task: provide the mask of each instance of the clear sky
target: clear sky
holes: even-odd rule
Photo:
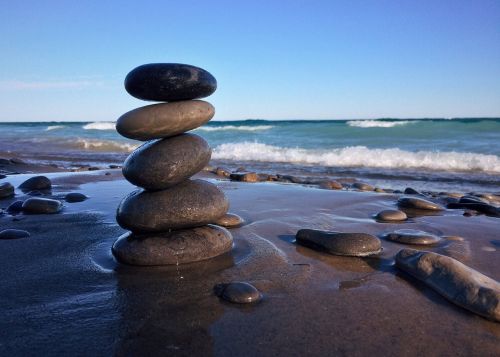
[[[131,98],[124,90],[123,80],[128,72],[138,65],[151,62],[177,62],[197,65],[210,71],[218,80],[218,90],[209,100],[217,109],[216,119],[339,119],[393,117],[459,117],[500,116],[500,0],[353,0],[337,1],[329,0],[175,1],[28,1],[3,1],[0,13],[0,121],[114,121],[124,112],[148,103]]]

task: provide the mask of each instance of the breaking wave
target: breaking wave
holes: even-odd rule
[[[47,131],[56,130],[65,128],[67,126],[63,125],[54,125],[52,126],[46,126],[48,127],[44,130]]]
[[[115,123],[113,122],[94,122],[84,125],[82,128],[86,130],[115,130]]]
[[[230,125],[227,125],[223,126],[207,126],[198,128],[197,130],[208,131],[260,131],[272,129],[274,126],[270,125],[266,125],[246,126],[244,125],[240,126]]]
[[[130,152],[137,148],[140,144],[135,144],[115,141],[111,140],[106,140],[88,139],[78,138],[74,143],[77,147],[83,149],[92,151],[121,152]]]
[[[352,127],[367,128],[372,128],[376,127],[381,128],[390,128],[398,126],[402,126],[413,123],[415,123],[418,121],[399,120],[401,121],[391,121],[369,120],[351,120],[353,121],[348,121],[347,124],[348,125]]]

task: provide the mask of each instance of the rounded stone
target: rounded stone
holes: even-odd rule
[[[19,200],[12,203],[7,207],[6,211],[10,214],[14,214],[18,213],[22,211],[22,206],[24,202],[24,201]]]
[[[243,219],[239,216],[235,214],[229,213],[226,214],[215,221],[214,224],[229,228],[236,228],[241,226],[245,223]]]
[[[51,199],[44,198],[40,198],[30,198],[23,202],[22,208],[23,212],[27,213],[38,214],[52,214],[60,212],[62,209],[63,205],[60,201]]]
[[[425,245],[431,245],[439,243],[443,239],[433,234],[418,230],[408,229],[401,229],[385,235],[386,239],[400,243],[406,244]]]
[[[116,129],[122,136],[132,139],[143,141],[168,137],[180,134],[195,129],[211,120],[215,113],[215,109],[210,103],[199,100],[191,100],[187,101],[183,101],[150,105],[135,109],[124,114],[117,120]]]
[[[65,201],[69,203],[81,202],[87,200],[88,198],[87,196],[81,193],[77,192],[71,192],[73,193],[68,193],[65,197]]]
[[[421,193],[416,190],[410,187],[408,187],[404,190],[404,194],[417,195],[418,195]]]
[[[340,182],[332,180],[328,181],[320,182],[319,187],[323,189],[336,190],[340,190],[344,187],[343,186]]]
[[[259,180],[259,176],[254,172],[239,172],[235,173],[231,173],[230,175],[230,179],[232,180],[244,182],[258,182]]]
[[[399,210],[383,210],[376,215],[375,218],[380,221],[403,221],[407,219],[407,214]]]
[[[21,190],[25,191],[40,190],[44,190],[51,189],[52,185],[51,180],[45,176],[34,176],[23,182],[19,187]]]
[[[173,187],[159,191],[152,191],[136,190],[123,199],[117,210],[117,221],[121,227],[136,232],[155,232],[194,227],[212,223],[227,213],[229,203],[223,192],[217,186],[202,180],[187,180]]]
[[[205,165],[209,162],[211,155],[211,150],[207,142],[200,136],[193,134],[182,134],[174,137],[159,140],[155,140],[147,142],[133,152],[125,161],[122,170],[124,177],[133,184],[144,188],[148,190],[159,190],[171,187],[187,179],[196,173],[202,170]]]
[[[413,209],[425,210],[436,211],[441,211],[445,209],[440,205],[424,199],[411,197],[403,197],[398,200],[398,206],[401,207]]]
[[[0,183],[0,199],[9,197],[14,196],[15,192],[15,190],[13,186],[8,182],[2,182],[4,183]]]
[[[346,233],[325,231],[310,229],[302,229],[297,232],[296,237],[297,243],[308,246],[312,248],[318,248],[334,255],[357,256],[367,256],[379,253],[382,249],[380,239],[372,235],[364,233]]]
[[[15,239],[26,238],[30,236],[30,234],[28,231],[15,229],[6,229],[1,231],[0,232],[0,239],[8,240],[9,239]]]
[[[139,99],[155,101],[163,101],[167,102],[193,99],[206,97],[212,94],[216,90],[217,86],[216,80],[210,73],[203,69],[191,65],[172,63],[153,63],[139,66],[127,74],[125,81],[125,89],[131,95]]]
[[[213,225],[207,225],[207,226],[149,234],[136,234],[129,232],[121,236],[113,245],[112,251],[117,260],[126,264],[144,266],[185,264],[213,258],[229,251],[232,249],[233,241],[231,234],[224,228]]]
[[[352,187],[358,190],[365,191],[373,191],[374,189],[371,185],[361,182],[356,182],[352,184]]]
[[[262,296],[258,289],[251,284],[246,282],[232,282],[227,284],[218,284],[214,287],[214,291],[216,295],[225,300],[232,303],[243,304],[250,304],[259,302],[261,300]]]

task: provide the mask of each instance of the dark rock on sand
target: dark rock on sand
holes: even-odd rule
[[[45,176],[34,176],[23,182],[19,187],[21,190],[25,192],[35,190],[47,190],[51,189],[52,185],[51,180]]]
[[[154,63],[139,66],[134,69],[126,76],[125,83],[125,88],[127,92],[138,99],[156,101],[163,101],[167,102],[193,99],[206,97],[212,94],[217,88],[217,83],[215,78],[207,71],[191,65],[171,63]]]
[[[223,216],[214,222],[213,221],[214,224],[229,228],[234,228],[242,226],[244,223],[244,219],[239,216],[235,214],[231,213],[228,213]]]
[[[7,229],[0,231],[0,240],[5,239],[3,240],[26,238],[30,236],[30,234],[28,231],[15,229]]]
[[[227,213],[229,203],[223,192],[211,183],[201,180],[187,180],[173,187],[159,191],[152,191],[136,190],[123,199],[117,210],[117,221],[123,228],[137,232],[155,232],[200,226],[214,222]]]
[[[339,182],[331,180],[329,181],[325,181],[320,183],[319,186],[320,188],[334,190],[341,190],[343,187],[343,185]]]
[[[71,192],[73,193],[68,193],[65,197],[65,201],[71,203],[80,202],[84,201],[89,198],[85,195],[81,193],[77,192]]]
[[[160,265],[172,265],[189,263],[209,259],[218,256],[231,250],[233,242],[231,234],[224,228],[212,225],[166,232],[139,235],[129,232],[121,236],[113,245],[112,251],[117,260],[125,264],[145,266]]]
[[[135,109],[126,113],[119,118],[116,124],[116,130],[123,136],[131,139],[140,140],[148,140],[168,137],[180,134],[199,127],[209,121],[215,115],[215,109],[210,103],[198,100],[190,100],[168,103],[155,104]]]
[[[406,244],[425,245],[431,245],[439,243],[441,240],[441,238],[433,234],[418,230],[410,229],[401,229],[385,235],[386,239],[400,243]]]
[[[482,213],[488,215],[496,217],[500,217],[500,209],[492,205],[484,203],[449,203],[446,208],[453,209],[459,209],[474,210]]]
[[[444,210],[444,208],[440,205],[424,199],[419,198],[407,197],[403,197],[398,200],[398,206],[401,207],[413,209],[423,210],[438,211]]]
[[[22,211],[22,206],[24,202],[25,201],[18,200],[9,205],[6,210],[8,214],[14,214],[18,213]]]
[[[13,186],[10,183],[6,182],[2,182],[4,183],[0,183],[0,199],[7,198],[15,195],[15,190]]]
[[[394,221],[403,221],[407,219],[407,215],[403,212],[398,210],[383,210],[376,215],[375,218],[380,221],[387,221],[385,222]]]
[[[262,296],[258,289],[252,285],[246,282],[233,282],[226,284],[218,284],[214,287],[214,291],[216,295],[225,300],[232,303],[243,304],[257,303],[261,300]]]
[[[215,171],[215,174],[219,176],[226,177],[230,177],[231,173],[231,171],[225,168],[221,167],[217,167]]]
[[[30,198],[23,202],[22,206],[23,212],[27,213],[38,214],[51,214],[60,212],[63,206],[61,202],[57,200],[44,198]]]
[[[260,181],[258,175],[254,172],[238,172],[236,173],[231,173],[230,175],[230,179],[235,181],[250,182],[256,182]]]
[[[1,158],[0,159],[0,165],[2,166],[9,165],[11,163],[9,159]]]
[[[108,165],[108,168],[113,169],[117,169],[121,167],[121,166],[115,164],[112,164]]]
[[[376,237],[372,235],[364,233],[346,233],[325,231],[309,229],[302,229],[297,232],[296,237],[297,243],[314,248],[319,248],[335,255],[358,256],[366,256],[376,254],[381,251],[381,241]]]
[[[373,191],[374,188],[370,185],[362,182],[356,182],[352,184],[352,188],[362,191]]]
[[[0,174],[0,179],[3,179],[7,177],[6,175],[2,174]]]
[[[202,170],[205,165],[209,162],[211,155],[211,150],[207,142],[200,136],[193,134],[183,134],[166,139],[149,141],[134,151],[125,161],[122,171],[125,178],[133,184],[149,190],[161,190],[175,185],[189,178],[189,177]]]
[[[10,161],[11,163],[16,164],[25,164],[27,163],[23,160],[19,158],[11,158]]]
[[[404,190],[404,194],[407,194],[416,195],[420,194],[420,192],[410,187],[409,187]]]
[[[411,249],[403,249],[397,254],[395,259],[397,267],[421,281],[436,291],[450,301],[468,310],[492,320],[500,322],[500,283],[490,278],[452,258],[431,252],[419,251]]]

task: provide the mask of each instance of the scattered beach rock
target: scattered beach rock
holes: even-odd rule
[[[139,235],[129,232],[121,236],[113,245],[112,251],[117,260],[125,264],[145,266],[160,265],[172,265],[189,263],[209,259],[218,256],[231,250],[232,249],[233,241],[231,234],[224,228],[212,225],[153,234]]]
[[[211,155],[211,150],[207,142],[199,136],[194,134],[182,134],[166,139],[149,141],[137,149],[130,155],[126,159],[122,170],[124,177],[131,183],[149,190],[161,190],[175,185],[187,179],[202,169],[209,162]]]
[[[480,213],[474,210],[472,210],[466,209],[465,211],[464,209],[463,216],[468,217],[476,216]]]
[[[403,197],[398,200],[398,206],[401,207],[413,209],[423,210],[436,211],[440,211],[445,210],[443,209],[445,208],[440,205],[424,199],[419,198],[407,197]]]
[[[89,198],[85,195],[81,193],[77,192],[71,192],[73,193],[68,193],[65,197],[65,201],[69,203],[82,202]]]
[[[223,192],[211,183],[201,180],[187,180],[173,187],[164,190],[151,192],[152,191],[137,190],[131,193],[122,200],[117,211],[117,221],[121,227],[136,232],[151,232],[166,231],[170,229],[179,229],[200,226],[214,222],[227,213],[229,203]]]
[[[221,167],[217,167],[215,171],[215,174],[219,176],[226,177],[230,177],[231,173],[231,171],[225,168]]]
[[[2,166],[9,165],[11,163],[9,159],[1,158],[0,159],[0,165]]]
[[[373,186],[370,185],[362,182],[356,182],[352,184],[352,188],[362,191],[372,191],[374,190]]]
[[[378,187],[375,187],[374,190],[374,192],[381,193],[386,193],[386,190],[383,189]]]
[[[395,231],[391,233],[386,234],[384,237],[389,240],[404,244],[427,245],[431,245],[439,243],[443,239],[433,234],[418,230],[410,229],[401,229]]]
[[[0,174],[0,179],[3,179],[7,177],[5,174]]]
[[[44,198],[30,198],[24,201],[22,206],[23,212],[27,213],[38,214],[52,214],[57,213],[61,211],[63,206],[61,202],[57,200]]]
[[[122,136],[132,139],[145,141],[147,140],[163,138],[174,136],[196,128],[208,122],[215,115],[215,109],[210,103],[199,100],[189,100],[176,102],[155,104],[135,109],[124,114],[117,120],[116,129]]]
[[[245,282],[232,282],[227,284],[218,284],[214,287],[214,291],[217,296],[227,301],[232,303],[243,304],[250,304],[259,302],[261,300],[262,296],[258,289],[249,283]]]
[[[22,191],[27,192],[25,191],[40,190],[47,190],[51,189],[52,185],[51,180],[45,176],[34,176],[23,182],[19,187]]]
[[[484,203],[449,203],[446,208],[453,209],[459,209],[474,210],[490,216],[496,217],[500,217],[500,210],[496,207],[492,205]]]
[[[383,210],[376,215],[375,218],[380,221],[384,221],[388,222],[393,221],[403,221],[407,219],[407,215],[403,212],[398,210]]]
[[[0,183],[0,199],[7,198],[15,195],[15,190],[13,186],[8,182],[2,182],[4,183]]]
[[[500,284],[496,281],[452,258],[431,252],[419,251],[411,249],[403,249],[397,254],[395,259],[397,267],[421,281],[439,293],[450,301],[468,310],[492,320],[500,322]]]
[[[340,183],[336,181],[332,180],[328,181],[320,182],[319,187],[323,189],[337,190],[341,190],[343,187],[344,186]]]
[[[331,254],[337,255],[356,256],[366,256],[376,254],[381,251],[381,241],[376,237],[372,235],[364,233],[346,233],[325,231],[310,229],[302,229],[297,232],[296,237],[297,243],[308,246],[312,248],[319,248],[326,251]]]
[[[117,169],[121,167],[121,166],[115,164],[112,164],[108,165],[108,168],[111,169]]]
[[[24,202],[24,201],[19,200],[12,203],[7,207],[6,211],[10,214],[14,214],[18,213],[22,211],[22,206]]]
[[[11,163],[16,164],[25,164],[27,163],[23,160],[19,158],[11,158],[10,161]]]
[[[409,187],[404,190],[404,194],[418,195],[421,193],[416,190],[410,187]]]
[[[125,89],[131,95],[139,99],[145,100],[170,102],[175,101],[187,100],[206,97],[210,95],[216,90],[217,86],[216,80],[210,73],[203,69],[193,66],[185,64],[163,63],[154,63],[139,66],[134,69],[126,76],[125,83]]]
[[[16,229],[6,229],[1,231],[0,232],[0,240],[17,239],[30,237],[30,234],[28,231]]]
[[[239,172],[237,173],[232,173],[230,174],[230,178],[231,180],[247,182],[256,182],[260,181],[258,175],[254,172]]]
[[[244,223],[244,219],[239,216],[235,214],[231,213],[228,213],[223,216],[214,222],[213,221],[214,224],[228,228],[234,228],[242,226]]]

